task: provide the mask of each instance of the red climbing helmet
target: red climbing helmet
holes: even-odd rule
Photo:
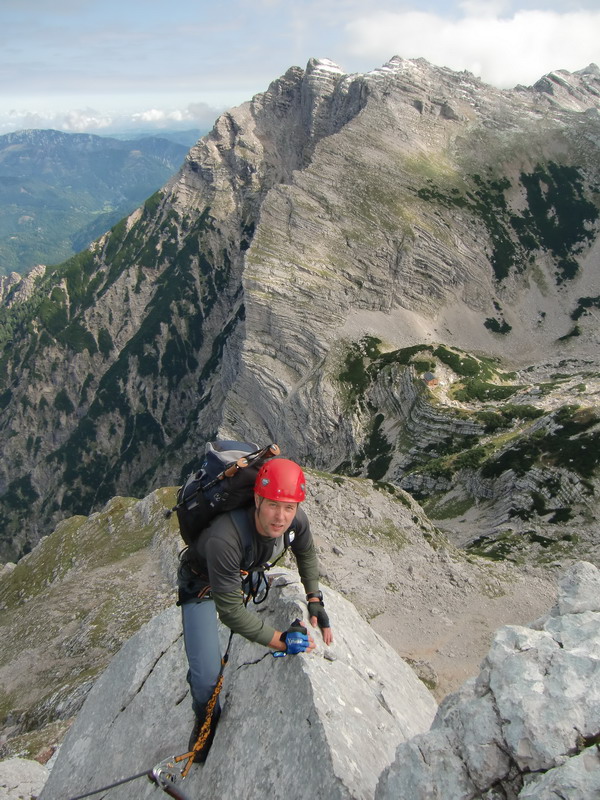
[[[292,461],[284,458],[274,458],[264,463],[260,469],[256,478],[254,490],[256,494],[267,499],[286,502],[303,502],[306,496],[305,487],[305,476],[299,465]]]

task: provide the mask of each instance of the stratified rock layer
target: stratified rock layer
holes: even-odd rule
[[[590,312],[599,302],[597,210],[600,71],[593,66],[575,73],[552,73],[536,86],[501,92],[469,75],[398,57],[368,74],[348,75],[330,61],[311,59],[305,70],[293,67],[252,100],[220,116],[211,132],[192,148],[179,174],[139,209],[71,261],[23,281],[23,295],[8,280],[0,289],[11,309],[1,335],[5,346],[0,374],[0,474],[1,560],[19,558],[63,518],[96,510],[116,494],[137,496],[180,479],[214,434],[279,443],[286,453],[312,466],[332,470],[366,450],[377,451],[372,417],[383,413],[397,467],[407,455],[401,439],[405,418],[388,413],[395,392],[387,392],[385,407],[371,412],[372,398],[362,396],[362,376],[348,367],[348,349],[365,335],[380,337],[387,351],[435,341],[505,359],[518,366],[570,356],[597,360],[596,319]],[[448,430],[446,418],[414,406],[430,437]]]

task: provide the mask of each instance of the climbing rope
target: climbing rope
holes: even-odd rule
[[[233,633],[231,633],[226,652],[221,661],[221,667],[216,686],[206,708],[205,719],[192,750],[186,753],[168,759],[151,769],[128,777],[91,791],[68,799],[69,800],[83,800],[96,794],[106,791],[144,776],[148,778],[169,795],[180,800],[187,800],[186,796],[175,785],[178,780],[183,780],[189,772],[197,754],[203,750],[209,735],[217,701],[223,685],[223,671],[227,661]],[[187,759],[187,763],[182,770],[173,770],[174,765]]]
[[[107,791],[111,789],[142,777],[150,777],[152,770],[144,770],[146,771],[122,779],[105,786],[98,788],[87,793],[78,795],[74,797],[68,798],[68,800],[83,800],[96,794]]]
[[[230,631],[228,642],[225,652],[221,660],[221,664],[216,685],[206,707],[205,718],[193,748],[188,752],[175,757],[172,760],[176,763],[187,760],[186,764],[181,772],[181,777],[185,778],[189,772],[197,754],[202,752],[205,746],[211,731],[211,726],[216,706],[223,684],[223,672],[229,658],[229,653],[234,633],[234,631]],[[244,605],[247,606],[251,593],[244,597]]]
[[[173,760],[177,763],[188,759],[187,763],[181,772],[182,779],[186,777],[194,761],[197,754],[202,752],[204,748],[211,731],[211,726],[217,701],[223,685],[223,676],[222,671],[227,660],[223,659],[220,674],[216,685],[212,695],[206,707],[205,719],[192,750],[187,753],[177,756]]]
[[[222,658],[218,678],[212,695],[207,704],[204,721],[192,750],[186,753],[166,759],[151,769],[128,777],[81,795],[69,798],[66,800],[83,800],[96,794],[107,791],[118,786],[145,776],[147,777],[166,793],[178,800],[189,800],[175,785],[178,780],[183,780],[188,774],[197,754],[202,752],[210,734],[216,705],[223,686],[223,672],[228,660],[234,632],[230,631],[229,639],[225,653]],[[173,769],[174,765],[188,760],[182,770]],[[251,595],[247,594],[244,599],[244,605],[247,605]]]

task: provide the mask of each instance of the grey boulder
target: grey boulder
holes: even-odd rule
[[[403,798],[414,800],[466,800],[508,798],[581,800],[596,796],[600,777],[598,750],[600,736],[600,572],[590,563],[578,563],[571,567],[560,582],[558,602],[549,614],[529,627],[505,626],[498,631],[479,675],[443,701],[429,732],[399,746],[393,764],[385,771],[377,787],[376,800]]]

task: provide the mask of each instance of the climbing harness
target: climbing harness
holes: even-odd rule
[[[250,571],[240,570],[243,585],[246,596],[245,606],[246,606],[251,596],[253,604],[258,605],[264,602],[267,598],[270,586],[263,569]]]

